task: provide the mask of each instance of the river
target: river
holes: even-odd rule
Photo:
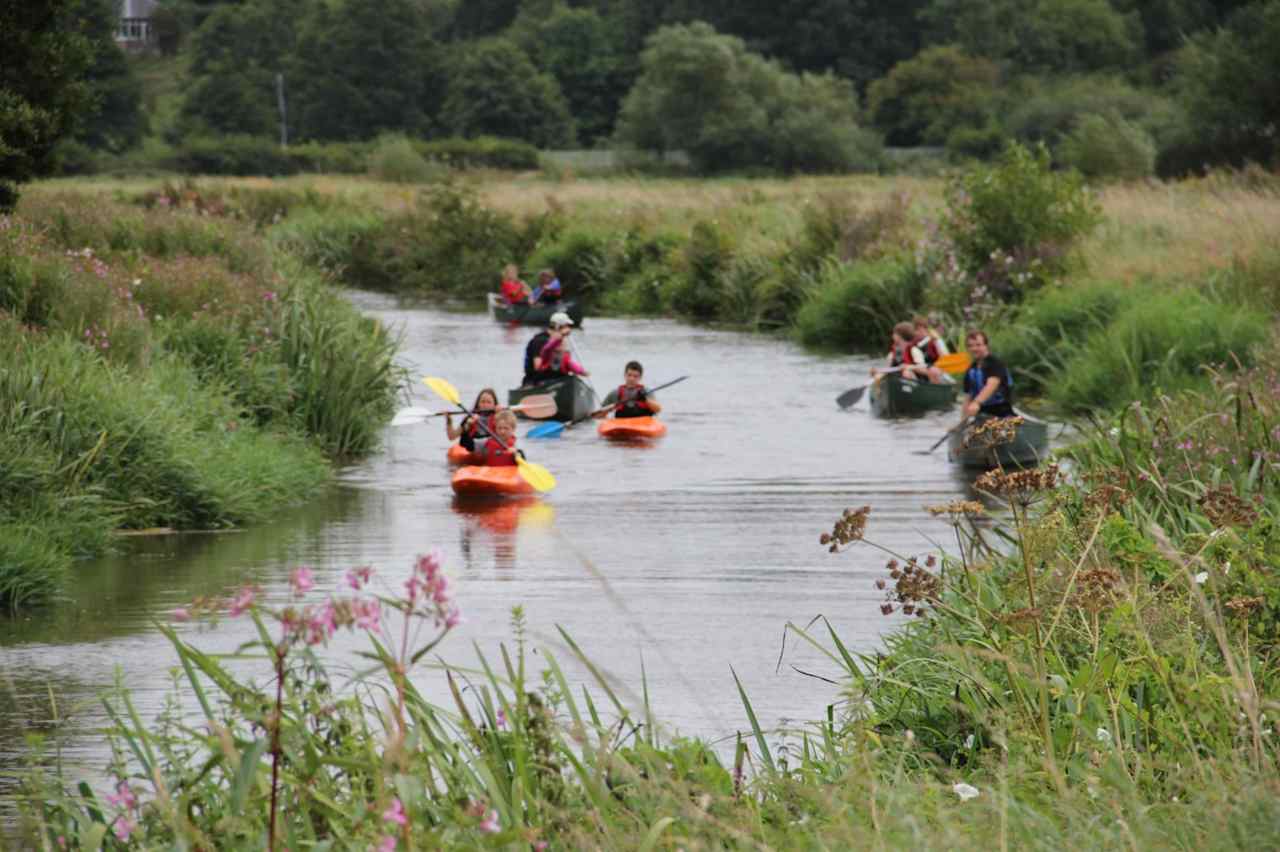
[[[655,713],[668,731],[717,739],[750,729],[730,671],[736,671],[763,725],[772,727],[819,719],[840,695],[838,687],[795,670],[836,677],[839,670],[814,650],[792,640],[779,667],[785,625],[826,616],[853,650],[869,650],[898,622],[879,613],[885,555],[865,545],[833,556],[817,540],[845,507],[872,506],[866,537],[901,554],[923,554],[950,539],[951,529],[922,508],[970,495],[968,479],[948,463],[945,448],[919,456],[955,422],[956,412],[896,423],[871,417],[865,400],[849,411],[838,410],[833,398],[867,376],[867,358],[814,356],[785,341],[658,320],[589,320],[575,338],[601,396],[619,383],[626,360],[642,360],[650,386],[687,374],[691,378],[661,394],[669,434],[649,448],[609,444],[586,423],[553,440],[520,442],[530,457],[558,477],[558,488],[532,505],[462,506],[451,497],[442,422],[388,428],[384,450],[340,472],[335,488],[270,523],[242,531],[127,539],[122,555],[77,565],[68,601],[0,623],[0,775],[20,766],[27,732],[51,732],[65,759],[92,776],[108,759],[97,730],[106,719],[99,695],[120,675],[145,719],[162,709],[176,659],[154,623],[198,595],[231,594],[244,583],[258,583],[270,600],[285,600],[291,568],[311,565],[321,589],[334,588],[348,568],[368,564],[398,587],[416,555],[439,546],[456,581],[465,622],[440,650],[448,661],[466,665],[510,639],[510,608],[524,606],[531,640],[569,661],[555,626],[560,625],[637,705],[643,665]],[[468,402],[486,384],[504,390],[519,379],[524,345],[535,329],[502,327],[481,315],[445,313],[401,305],[389,297],[357,293],[360,308],[404,332],[402,360],[415,375],[445,376]],[[229,651],[250,635],[244,618],[181,626],[203,648]],[[348,659],[359,643],[344,635],[331,648],[335,658]],[[419,381],[406,405],[440,405]],[[420,683],[428,695],[446,698],[438,677],[424,672]]]

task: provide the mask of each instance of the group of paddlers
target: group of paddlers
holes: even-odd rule
[[[1006,365],[991,352],[987,333],[977,328],[966,333],[965,347],[972,361],[964,373],[964,390],[968,398],[962,411],[967,419],[980,414],[987,417],[1014,417],[1012,377]],[[893,329],[891,346],[888,357],[888,371],[873,367],[872,374],[878,375],[884,372],[900,372],[904,379],[932,383],[952,382],[951,378],[935,364],[949,353],[947,342],[925,316],[916,316],[912,320],[898,323]]]

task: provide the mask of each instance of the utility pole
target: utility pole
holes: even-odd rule
[[[280,121],[280,143],[282,147],[287,147],[288,142],[287,123],[287,113],[284,86],[284,78],[282,73],[278,72],[275,77],[277,98]]]

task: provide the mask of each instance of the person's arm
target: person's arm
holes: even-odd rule
[[[646,393],[642,399],[651,414],[657,414],[662,411],[662,406],[653,396]]]
[[[452,413],[446,413],[446,418],[445,422],[446,428],[446,433],[449,440],[455,440],[459,438],[463,430],[461,427],[455,428],[452,418]]]
[[[618,402],[618,395],[616,389],[610,391],[603,400],[601,404],[601,408],[594,412],[592,416],[599,420],[608,417],[614,410]]]
[[[972,399],[965,405],[964,412],[966,416],[973,416],[977,414],[981,406],[989,400],[999,389],[1001,382],[1000,377],[992,376],[987,379],[984,385]]]

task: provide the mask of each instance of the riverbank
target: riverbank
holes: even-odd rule
[[[160,213],[85,195],[34,192],[0,228],[0,337],[11,354],[2,377],[3,421],[0,442],[0,605],[12,608],[49,600],[71,578],[74,560],[109,550],[115,530],[224,528],[257,521],[310,495],[330,478],[331,460],[370,451],[393,410],[402,375],[392,362],[397,342],[385,330],[364,319],[318,274],[270,247],[246,225],[187,212]]]

